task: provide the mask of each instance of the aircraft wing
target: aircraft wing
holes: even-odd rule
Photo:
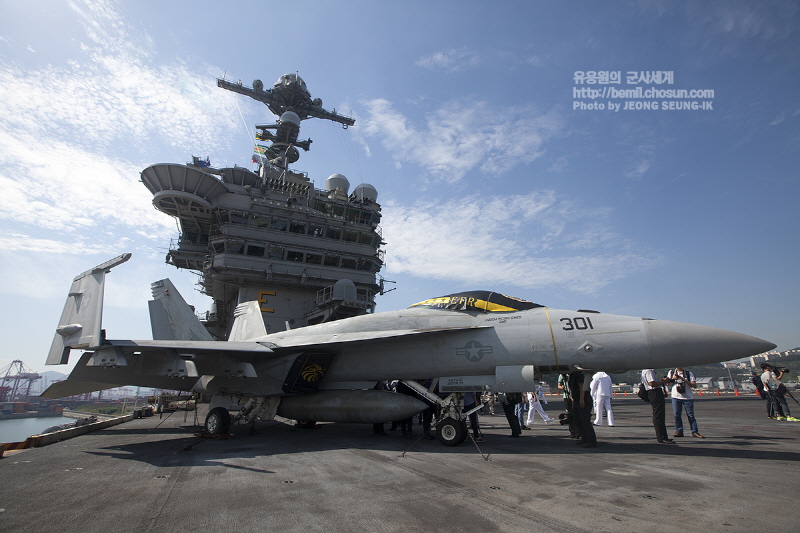
[[[126,385],[176,390],[203,390],[237,395],[264,396],[285,392],[289,382],[294,383],[297,374],[310,365],[314,367],[327,366],[347,345],[459,332],[478,328],[478,326],[459,327],[391,329],[400,325],[390,321],[374,324],[371,330],[352,331],[342,327],[310,328],[266,335],[260,314],[244,305],[237,316],[231,341],[208,340],[194,332],[196,318],[171,284],[156,282],[156,306],[154,334],[162,338],[154,340],[107,340],[101,328],[104,276],[113,267],[127,260],[131,254],[125,254],[78,276],[73,284],[48,357],[48,364],[65,364],[72,349],[85,350],[68,379],[49,388],[42,396],[61,397]]]
[[[202,376],[228,376],[232,379],[251,378],[284,380],[286,368],[273,375],[258,370],[264,361],[294,360],[298,352],[306,353],[310,350],[317,349],[333,352],[348,344],[423,335],[444,334],[474,329],[479,327],[424,329],[338,333],[287,337],[274,342],[145,340],[109,340],[95,351],[84,353],[67,380],[54,384],[42,393],[42,397],[59,398],[127,385],[190,391]]]
[[[419,335],[427,335],[488,328],[492,326],[472,326],[467,327],[395,330],[336,333],[295,336],[259,341],[191,341],[169,340],[107,340],[105,351],[111,351],[112,346],[118,348],[124,353],[173,351],[183,356],[193,355],[201,358],[215,354],[221,354],[232,360],[252,361],[255,357],[261,359],[265,357],[280,357],[290,352],[295,352],[299,349],[326,348],[334,350],[340,345]]]
[[[170,340],[107,340],[108,345],[129,349],[125,351],[137,351],[142,352],[162,350],[174,350],[182,354],[200,354],[214,352],[237,352],[266,354],[275,351],[270,347],[254,342],[228,341],[192,341]]]
[[[302,335],[298,336],[288,336],[280,338],[275,338],[268,341],[261,341],[257,343],[277,352],[297,348],[333,348],[338,345],[387,339],[420,335],[429,335],[439,333],[447,333],[470,330],[490,328],[493,326],[471,326],[467,327],[432,328],[426,329],[385,330]]]

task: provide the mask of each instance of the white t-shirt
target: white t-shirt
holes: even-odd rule
[[[645,390],[653,390],[658,387],[651,387],[649,382],[655,382],[660,381],[656,377],[653,369],[646,369],[642,371],[642,377],[641,382],[644,384]]]
[[[674,384],[670,387],[671,392],[670,396],[673,398],[685,400],[693,400],[693,395],[692,390],[688,382],[695,382],[696,380],[694,374],[684,369],[679,375],[674,369],[669,371],[668,377],[681,380],[684,384],[685,389],[683,394],[679,393],[677,389],[678,383]],[[682,374],[683,378],[680,377]]]
[[[761,377],[762,382],[765,386],[768,385],[770,390],[775,390],[779,387],[780,383],[775,373],[771,371],[765,371]]]

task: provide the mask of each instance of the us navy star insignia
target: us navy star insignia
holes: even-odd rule
[[[462,348],[456,348],[456,354],[460,356],[465,356],[469,361],[474,362],[480,361],[485,355],[493,353],[493,349],[491,345],[487,346],[484,346],[480,343],[476,341],[470,341]]]

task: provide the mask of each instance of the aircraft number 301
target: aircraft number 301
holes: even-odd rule
[[[562,318],[559,320],[565,323],[562,329],[566,331],[577,330],[581,330],[594,329],[591,321],[589,317],[576,317],[574,318]]]

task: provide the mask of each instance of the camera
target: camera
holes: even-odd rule
[[[566,425],[570,424],[572,417],[571,413],[562,413],[558,415],[559,420],[560,425]]]

